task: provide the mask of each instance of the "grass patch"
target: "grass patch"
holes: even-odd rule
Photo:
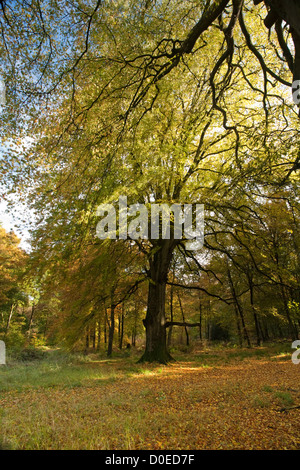
[[[137,364],[138,355],[132,351],[130,357],[115,356],[110,359],[97,354],[88,356],[70,355],[55,351],[47,353],[43,358],[26,361],[11,361],[7,367],[0,368],[0,423],[1,435],[0,448],[25,449],[82,449],[109,450],[120,449],[128,450],[141,449],[292,449],[300,447],[300,440],[296,431],[300,421],[299,415],[295,410],[278,415],[279,407],[289,407],[294,403],[295,385],[299,374],[297,366],[280,360],[273,362],[272,357],[278,350],[276,345],[257,354],[252,350],[233,348],[212,348],[187,354],[180,353],[181,359],[169,366],[150,364]],[[294,426],[289,426],[292,412]]]
[[[75,355],[69,355],[62,353],[55,352],[47,355],[38,360],[22,361],[10,360],[7,366],[3,366],[0,370],[0,391],[16,390],[21,391],[25,389],[31,389],[59,387],[64,388],[74,388],[84,386],[101,384],[106,381],[111,382],[116,380],[117,375],[120,376],[126,372],[126,367],[121,372],[110,366],[111,362],[104,360],[92,360],[89,356]]]
[[[253,399],[253,406],[256,408],[268,408],[271,406],[271,402],[268,398],[261,396],[256,395]]]
[[[273,388],[271,386],[267,385],[266,385],[262,387],[262,391],[265,392],[269,393],[273,392]]]
[[[275,397],[278,401],[281,407],[289,407],[295,404],[294,399],[289,392],[283,391],[276,391],[274,394]]]

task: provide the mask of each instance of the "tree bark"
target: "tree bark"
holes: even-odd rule
[[[132,339],[131,343],[135,348],[136,344],[137,326],[138,314],[138,305],[136,301],[135,300],[134,309],[134,323],[132,331]]]
[[[109,332],[108,339],[108,343],[107,356],[110,357],[111,357],[112,353],[113,344],[115,325],[115,306],[113,300],[113,293],[112,291],[111,297],[110,316]]]
[[[96,349],[96,321],[94,321],[92,332],[92,336],[93,350],[95,353]]]
[[[300,5],[298,0],[265,0],[265,3],[269,5],[276,13],[280,18],[286,22],[300,35]]]
[[[97,351],[100,351],[101,345],[101,318],[99,314],[99,318],[97,322]]]
[[[290,336],[293,341],[298,339],[298,331],[296,326],[293,322],[290,315],[287,298],[283,284],[283,281],[280,275],[279,277],[281,284],[281,296],[285,313],[287,318]]]
[[[148,296],[148,300],[146,317],[143,321],[146,331],[146,342],[145,351],[139,362],[157,362],[165,364],[173,360],[168,350],[166,339],[166,329],[165,306],[167,278],[173,250],[175,245],[173,240],[159,240],[155,248],[156,250],[149,260],[150,268],[148,272],[149,279]]]
[[[85,347],[85,354],[88,354],[89,348],[89,327],[87,327],[86,330],[86,336],[85,340],[86,338]]]
[[[29,322],[28,331],[29,336],[30,334],[33,322],[34,315],[35,311],[35,306],[33,303],[32,308]]]
[[[236,307],[240,317],[242,325],[242,329],[244,337],[247,343],[248,347],[251,347],[251,343],[247,328],[246,327],[244,316],[243,309],[238,299],[233,281],[230,270],[229,266],[228,265],[227,271],[229,283]]]
[[[260,346],[262,343],[262,339],[260,331],[258,319],[254,303],[254,290],[253,281],[252,277],[250,273],[248,273],[247,276],[249,288],[250,299],[250,303],[253,315],[257,339],[257,346]]]
[[[202,340],[202,304],[200,299],[199,304],[199,338],[201,342]]]
[[[107,342],[107,328],[108,320],[107,313],[107,309],[105,306],[104,319],[104,343],[106,346]]]
[[[183,325],[185,329],[186,339],[186,345],[189,346],[189,335],[187,327],[185,320],[184,313],[181,301],[179,294],[177,296],[179,303],[180,308],[182,316]]]
[[[122,350],[123,345],[124,327],[124,304],[122,304],[122,311],[120,316],[119,317],[119,327],[120,331],[119,338],[119,349]]]
[[[12,317],[14,309],[14,304],[12,304],[11,307],[7,322],[5,334],[5,336],[7,335],[9,330],[10,324]]]
[[[173,285],[171,285],[170,292],[170,319],[172,323],[173,321],[173,288],[174,290]],[[171,345],[172,337],[172,331],[173,329],[171,324],[168,331],[167,341],[168,349]],[[173,273],[173,283],[174,281],[174,271]]]

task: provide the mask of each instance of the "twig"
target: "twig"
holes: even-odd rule
[[[300,409],[300,405],[297,405],[289,407],[284,407],[279,410],[279,412],[285,412],[289,411],[293,409]]]

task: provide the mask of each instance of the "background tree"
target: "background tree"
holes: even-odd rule
[[[21,308],[27,306],[28,298],[24,288],[23,278],[25,265],[27,257],[25,253],[19,246],[20,240],[12,231],[8,233],[0,225],[0,311],[1,315],[0,332],[2,338],[9,344],[14,342],[23,343],[22,334],[26,324],[26,319]]]

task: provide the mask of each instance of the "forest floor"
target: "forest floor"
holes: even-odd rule
[[[108,359],[103,356],[71,356],[55,351],[40,360],[21,362],[11,361],[0,369],[0,448],[23,449],[101,449],[105,450],[164,449],[170,450],[223,449],[300,449],[300,365],[293,364],[291,358],[291,342],[257,348],[247,349],[213,347],[175,354],[177,361],[167,366],[136,363],[138,356],[133,352]]]

